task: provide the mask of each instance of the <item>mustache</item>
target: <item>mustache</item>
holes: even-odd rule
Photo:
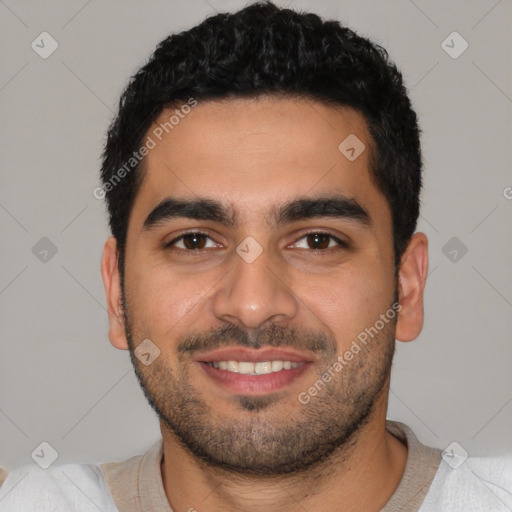
[[[233,324],[229,324],[206,332],[192,332],[177,343],[177,352],[181,355],[188,355],[199,351],[214,350],[226,346],[239,346],[257,349],[265,346],[294,348],[300,350],[309,350],[316,353],[323,353],[327,356],[334,356],[336,352],[336,341],[321,331],[304,329],[299,330],[293,327],[289,328],[275,324],[264,330],[254,330],[246,331]]]

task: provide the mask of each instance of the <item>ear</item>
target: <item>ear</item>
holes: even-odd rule
[[[424,317],[423,300],[423,295],[428,273],[428,239],[424,233],[416,232],[411,238],[402,258],[399,271],[399,302],[402,308],[399,313],[397,323],[395,336],[397,340],[405,342],[415,340],[422,330]]]
[[[123,312],[122,307],[122,299],[120,273],[118,263],[117,242],[115,238],[111,236],[106,241],[104,248],[101,264],[101,272],[105,290],[109,319],[109,339],[112,345],[117,348],[123,350],[128,350],[128,343],[126,338]]]

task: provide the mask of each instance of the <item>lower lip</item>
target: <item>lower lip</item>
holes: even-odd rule
[[[223,387],[233,392],[245,394],[263,394],[277,391],[290,384],[309,368],[312,362],[306,362],[295,368],[259,375],[246,375],[219,369],[212,366],[204,362],[197,363],[202,367],[206,374]]]

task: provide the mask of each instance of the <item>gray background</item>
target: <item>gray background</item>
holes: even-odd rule
[[[2,131],[0,206],[1,243],[0,288],[1,329],[0,366],[0,465],[8,467],[34,463],[30,455],[43,440],[49,442],[59,454],[59,463],[119,460],[144,451],[160,436],[157,420],[137,384],[127,352],[115,350],[108,341],[104,293],[100,273],[100,257],[108,231],[104,202],[93,198],[104,135],[124,84],[167,34],[190,27],[214,12],[241,8],[245,1],[196,0],[178,1],[4,1],[0,2],[1,61],[0,100]],[[421,336],[410,344],[399,343],[391,388],[389,417],[409,424],[422,442],[443,448],[456,439],[471,455],[512,453],[512,198],[511,145],[512,94],[511,65],[512,0],[450,1],[295,1],[287,4],[338,19],[387,48],[402,71],[424,133],[425,183],[419,227],[430,239],[430,272],[426,289],[426,322]],[[45,60],[30,47],[43,30],[49,32],[60,47]],[[455,30],[470,44],[467,50],[454,60],[440,44]],[[39,239],[49,238],[58,252],[43,255]]]

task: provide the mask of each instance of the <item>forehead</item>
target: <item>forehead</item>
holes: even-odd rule
[[[180,105],[162,112],[145,136],[152,138],[155,144],[143,161],[144,178],[133,208],[133,223],[141,226],[151,209],[167,197],[188,198],[209,197],[225,204],[236,216],[240,222],[250,222],[255,215],[264,216],[282,202],[298,197],[325,195],[335,193],[358,200],[371,215],[385,219],[390,216],[387,203],[370,178],[369,167],[372,142],[363,116],[353,109],[328,106],[306,99],[279,99],[272,96],[248,99],[233,99],[198,103],[194,108],[180,110]],[[365,148],[355,160],[346,157],[354,154],[344,152],[346,139],[357,152]]]

